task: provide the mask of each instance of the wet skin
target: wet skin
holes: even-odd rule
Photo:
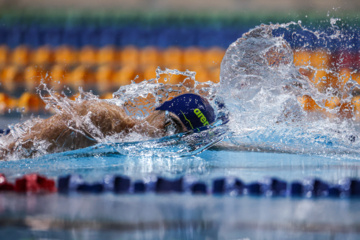
[[[47,119],[37,119],[35,124],[17,139],[10,135],[3,137],[5,143],[0,148],[0,159],[4,159],[6,155],[14,153],[20,150],[23,152],[28,151],[24,157],[32,156],[40,149],[46,153],[66,151],[92,146],[98,142],[96,139],[102,139],[107,136],[117,134],[124,137],[133,132],[154,138],[161,137],[187,131],[188,130],[175,114],[164,111],[154,111],[149,116],[142,120],[134,119],[128,116],[122,108],[113,104],[103,101],[84,101],[80,103],[74,103],[70,112],[63,111]]]

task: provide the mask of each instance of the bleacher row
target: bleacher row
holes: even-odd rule
[[[225,52],[224,49],[218,48],[203,49],[194,47],[185,48],[171,47],[166,49],[160,50],[154,47],[138,48],[134,46],[128,46],[121,49],[109,46],[98,49],[88,46],[83,47],[79,51],[68,46],[62,46],[55,49],[45,46],[32,50],[25,46],[20,46],[11,51],[4,45],[0,47],[0,81],[4,92],[11,94],[18,92],[22,88],[31,92],[38,86],[40,79],[48,78],[51,80],[76,89],[81,85],[86,88],[92,89],[96,92],[102,93],[116,89],[120,86],[128,84],[138,75],[141,80],[155,78],[155,70],[159,65],[162,69],[171,68],[182,70],[190,69],[197,72],[197,80],[202,82],[211,80],[215,82],[219,81],[219,69],[222,58]],[[177,83],[181,81],[174,76],[170,80],[171,83]],[[53,86],[57,89],[60,87]]]
[[[87,90],[91,90],[105,98],[110,97],[112,92],[116,90],[121,86],[129,84],[138,76],[137,81],[156,78],[156,67],[184,70],[188,69],[196,72],[196,79],[201,82],[211,81],[218,82],[220,73],[220,64],[225,50],[218,47],[208,48],[188,47],[190,48],[171,47],[164,49],[160,49],[151,46],[143,48],[132,46],[117,48],[113,46],[106,46],[102,48],[96,48],[88,46],[78,49],[67,46],[62,46],[55,48],[44,46],[34,49],[22,45],[12,49],[3,44],[0,48],[0,80],[2,93],[0,95],[0,112],[5,112],[9,109],[22,108],[29,112],[37,112],[42,111],[43,105],[36,93],[36,88],[42,79],[55,90],[62,91],[65,86],[69,87],[75,92],[80,86]],[[359,67],[360,54],[344,51],[339,51],[333,54],[325,50],[321,49],[311,51],[307,50],[294,49],[294,63],[304,75],[308,76],[318,89],[323,92],[330,88],[334,89],[334,96],[327,106],[333,108],[341,106],[341,115],[352,115],[353,109],[357,107],[358,97],[354,98],[352,105],[342,102],[340,93],[344,91],[345,84],[350,78],[360,84],[360,74],[356,71]],[[302,101],[306,110],[313,111],[319,111],[320,107],[310,98],[304,97]],[[173,75],[167,77],[166,83],[175,84],[183,81],[184,77]],[[160,81],[165,82],[163,77]]]

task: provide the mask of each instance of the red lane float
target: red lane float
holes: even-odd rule
[[[19,193],[52,193],[57,192],[57,190],[55,186],[55,181],[42,176],[37,174],[27,174],[29,175],[25,175],[21,178],[16,179],[15,184],[15,188],[14,190]]]

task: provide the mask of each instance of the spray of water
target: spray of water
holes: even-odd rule
[[[183,150],[176,150],[184,156],[184,151],[198,151],[199,147],[186,147],[186,143],[194,141],[190,139],[186,140],[186,136],[176,141],[170,138],[165,141],[161,141],[160,145],[151,140],[149,134],[142,134],[135,130],[128,132],[114,133],[105,135],[101,130],[99,126],[92,121],[93,117],[97,113],[90,110],[85,114],[80,114],[79,107],[88,102],[107,102],[118,106],[125,110],[126,114],[132,118],[138,120],[144,119],[160,104],[170,98],[184,93],[191,92],[200,94],[206,97],[211,101],[215,98],[215,88],[213,83],[200,83],[195,80],[195,72],[187,71],[182,72],[177,70],[169,69],[161,70],[159,67],[156,71],[156,78],[137,83],[134,81],[129,85],[122,87],[113,94],[113,98],[104,100],[95,95],[90,92],[84,92],[80,87],[78,97],[73,100],[69,98],[63,93],[60,94],[50,89],[46,83],[42,82],[38,89],[38,93],[46,105],[46,109],[53,112],[55,116],[60,116],[55,123],[55,125],[66,125],[66,130],[72,133],[68,136],[63,134],[63,130],[59,133],[59,137],[64,136],[70,137],[79,136],[98,144],[121,144],[112,147],[119,153],[124,154],[138,153],[140,149],[145,149],[142,154],[151,154],[157,148],[171,145],[170,143],[179,145],[183,144]],[[37,157],[48,153],[65,151],[70,149],[62,149],[63,139],[57,139],[58,146],[54,147],[48,142],[38,139],[26,139],[29,134],[37,128],[37,124],[41,123],[41,119],[36,118],[27,121],[22,124],[18,124],[11,126],[11,133],[2,139],[0,149],[3,149],[3,158],[8,159],[17,159],[27,157]],[[175,75],[179,75],[185,80],[181,83],[173,85],[160,83]],[[211,142],[198,141],[203,143],[204,146],[209,146]],[[9,153],[5,151],[11,147],[16,150]],[[132,145],[119,143],[130,143],[137,142]],[[27,147],[23,147],[31,145],[31,150]]]
[[[334,108],[330,108],[328,103],[335,97],[340,99],[341,103],[350,103],[355,89],[359,87],[357,83],[351,79],[342,86],[327,84],[327,79],[322,79],[316,83],[311,77],[299,73],[303,70],[294,64],[294,52],[291,45],[285,38],[285,34],[275,36],[279,31],[290,32],[295,28],[305,31],[318,41],[324,40],[322,33],[309,30],[294,22],[286,24],[263,25],[251,30],[229,46],[223,59],[221,67],[221,80],[219,94],[224,99],[231,114],[230,126],[232,133],[231,141],[236,145],[260,146],[268,149],[284,151],[291,151],[301,153],[312,153],[332,155],[348,153],[358,155],[359,140],[357,140],[358,124],[351,115],[344,117],[340,104]],[[332,35],[326,37],[330,40],[344,38],[344,35],[335,25],[338,20],[331,20]],[[305,111],[304,103],[305,99],[311,99],[318,107],[318,111]],[[314,47],[304,44],[295,51],[315,51]],[[309,65],[310,71],[323,71],[323,69],[316,69]],[[293,38],[300,37],[291,32]],[[333,69],[325,69],[329,73]]]

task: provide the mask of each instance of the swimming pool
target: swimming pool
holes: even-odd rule
[[[182,239],[186,238],[209,239],[359,239],[359,197],[357,185],[355,196],[349,196],[347,190],[335,196],[330,194],[330,187],[335,186],[335,195],[337,187],[359,177],[358,138],[355,125],[349,122],[341,123],[322,118],[309,121],[302,115],[319,108],[311,106],[303,111],[296,97],[282,90],[292,85],[282,85],[292,79],[303,85],[305,90],[299,90],[294,83],[294,92],[306,93],[310,85],[304,82],[294,65],[287,60],[294,56],[292,52],[274,48],[286,59],[279,64],[267,61],[267,65],[256,64],[244,66],[228,65],[229,69],[221,74],[223,78],[221,86],[211,85],[224,98],[233,117],[231,123],[232,136],[200,154],[183,156],[160,154],[153,154],[152,145],[140,145],[128,143],[136,151],[129,154],[113,150],[103,142],[100,148],[93,148],[72,152],[44,155],[34,159],[22,159],[14,161],[0,162],[0,170],[11,183],[25,174],[37,173],[57,181],[63,177],[81,175],[89,185],[84,184],[82,189],[68,193],[30,194],[5,193],[0,195],[0,220],[3,226],[0,230],[0,234],[9,238],[36,238],[55,239],[59,238],[86,239]],[[311,45],[334,44],[333,38],[319,36],[295,23],[280,25],[272,25],[274,36],[262,42],[254,40],[257,46],[287,46],[284,41],[289,41],[291,47],[309,50],[300,57],[307,57],[329,61],[329,53],[315,52],[307,49]],[[92,183],[102,183],[106,177],[114,175],[128,177],[132,183],[143,182],[148,189],[142,193],[135,193],[135,188],[122,193],[102,190],[97,192],[92,190]],[[229,191],[224,194],[214,194],[214,181],[221,178],[241,180],[244,184],[244,192]],[[170,182],[180,180],[188,189],[163,191],[155,190],[160,178]],[[334,110],[322,103],[324,94],[313,95],[317,103],[328,108],[329,119],[347,109],[339,101]],[[147,93],[149,89],[143,89],[134,84],[117,91],[114,96],[127,93],[131,97]],[[286,184],[286,191],[276,194],[263,188],[268,187],[272,177]],[[233,70],[249,69],[253,71],[234,79],[226,75]],[[290,115],[290,120],[278,118],[286,109],[283,104],[301,115]],[[270,80],[261,84],[248,84],[248,80],[254,76]],[[304,187],[300,195],[289,193],[295,185]],[[228,60],[239,60],[240,51],[235,52]],[[249,46],[247,51],[259,53],[259,49]],[[315,184],[320,185],[320,193],[314,193]],[[295,24],[295,34],[289,34]],[[307,97],[303,99],[306,104],[311,103]],[[325,190],[321,190],[322,183],[326,183]],[[171,150],[169,144],[164,152]],[[123,144],[117,150],[124,150]],[[192,183],[197,183],[195,191]]]

